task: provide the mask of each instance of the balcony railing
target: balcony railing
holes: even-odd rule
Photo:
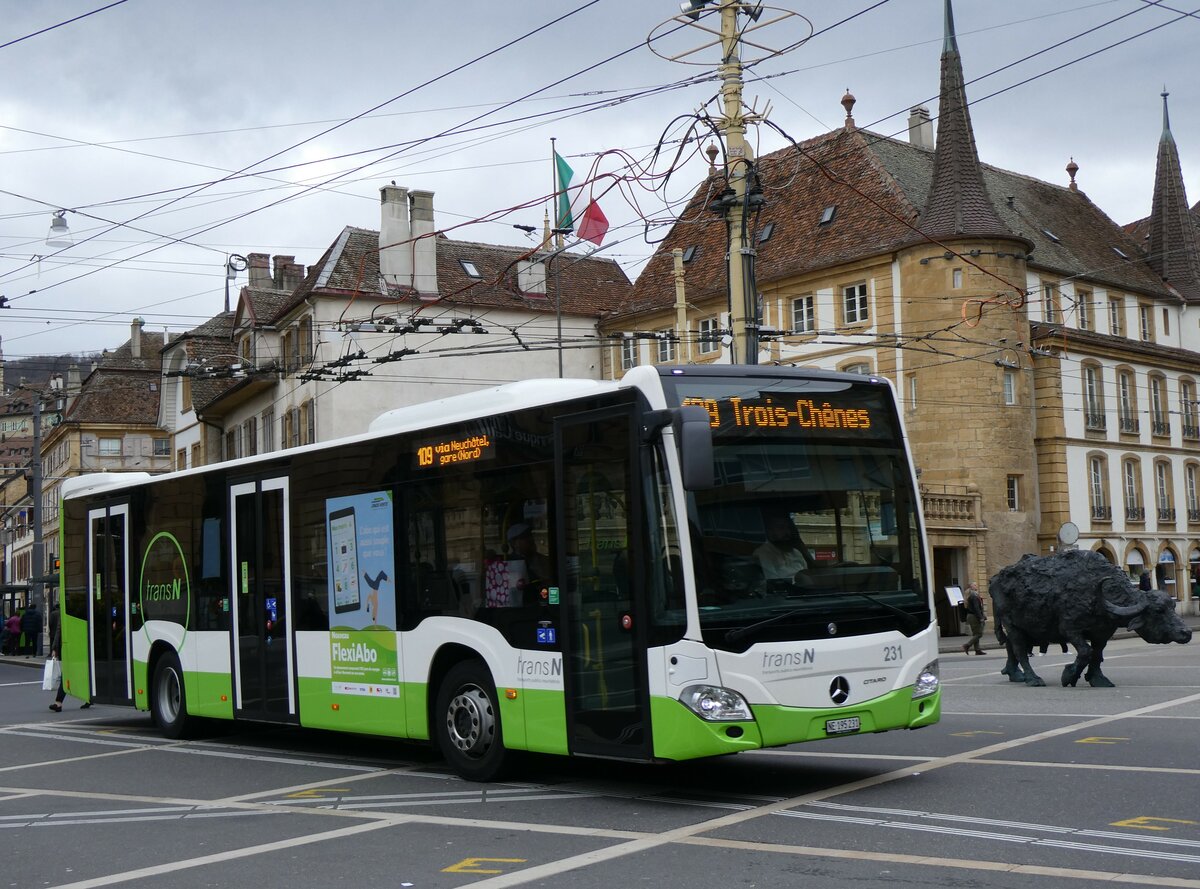
[[[1176,511],[1173,507],[1159,507],[1157,511],[1159,522],[1166,522],[1175,523]]]
[[[1112,517],[1112,510],[1110,506],[1104,505],[1097,505],[1093,504],[1091,507],[1091,518],[1096,521],[1111,521]]]
[[[1153,435],[1166,437],[1171,435],[1171,430],[1169,421],[1163,420],[1154,420],[1152,423],[1152,431]]]
[[[1089,410],[1085,414],[1085,425],[1087,430],[1096,431],[1104,431],[1106,428],[1106,418],[1104,413],[1100,412],[1093,412]]]
[[[1132,434],[1138,434],[1140,431],[1140,423],[1138,419],[1134,417],[1121,417],[1119,421],[1119,429],[1121,433]]]
[[[1126,520],[1134,522],[1141,522],[1145,520],[1145,508],[1143,507],[1131,504],[1126,504],[1125,508]]]

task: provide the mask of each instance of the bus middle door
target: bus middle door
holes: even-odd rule
[[[571,753],[645,760],[651,759],[651,735],[643,619],[644,615],[642,583],[634,575],[636,541],[640,540],[639,480],[636,471],[633,408],[625,406],[556,419],[555,442],[560,565],[564,672],[568,742]]]
[[[288,478],[279,477],[232,485],[229,490],[231,523],[231,575],[233,599],[233,662],[235,709],[237,716],[280,722],[294,722],[296,713],[291,650],[289,558]]]

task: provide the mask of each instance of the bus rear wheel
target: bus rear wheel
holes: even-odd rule
[[[159,658],[155,667],[151,689],[150,705],[153,719],[160,732],[166,737],[172,739],[179,739],[189,736],[195,720],[187,715],[185,688],[182,671],[177,655],[173,652],[168,652]]]
[[[503,744],[497,694],[490,673],[484,664],[478,661],[464,661],[451,668],[439,687],[434,717],[434,733],[443,756],[456,773],[469,780],[487,781],[497,779],[511,767],[512,755]]]

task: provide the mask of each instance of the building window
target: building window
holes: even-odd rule
[[[1019,511],[1021,507],[1020,494],[1020,477],[1015,475],[1009,475],[1006,480],[1007,502],[1009,511]]]
[[[122,452],[122,439],[118,438],[100,438],[98,444],[98,452],[99,456],[106,457],[121,456]]]
[[[952,270],[952,289],[961,289],[963,285],[963,271],[960,267]]]
[[[1126,370],[1118,373],[1119,409],[1120,432],[1136,435],[1141,430],[1137,415],[1134,383],[1132,374]]]
[[[1155,462],[1154,468],[1155,474],[1155,488],[1158,519],[1159,523],[1173,523],[1175,519],[1175,512],[1172,501],[1172,481],[1169,462],[1161,460]]]
[[[273,408],[268,408],[262,412],[260,416],[261,440],[261,449],[263,453],[268,453],[275,450],[275,417]]]
[[[1194,440],[1200,439],[1200,424],[1197,414],[1196,387],[1191,380],[1181,380],[1180,385],[1180,401],[1182,424],[1182,433],[1184,438]]]
[[[1091,511],[1091,515],[1094,520],[1106,521],[1111,520],[1111,507],[1109,506],[1107,481],[1106,462],[1102,456],[1091,456],[1089,460],[1089,491]]]
[[[716,316],[700,320],[698,325],[699,343],[699,354],[712,354],[718,352],[720,331],[718,326],[719,320]]]
[[[810,333],[815,331],[815,304],[813,295],[808,295],[792,300],[792,333]]]
[[[1151,307],[1145,304],[1139,304],[1139,317],[1140,337],[1142,341],[1147,342],[1153,341],[1153,325],[1151,311]]]
[[[1170,436],[1170,425],[1167,413],[1166,384],[1164,376],[1152,375],[1149,380],[1150,384],[1152,433],[1157,436]]]
[[[622,339],[621,348],[621,364],[622,370],[627,370],[637,366],[638,360],[638,341],[632,337],[626,337]]]
[[[156,457],[168,457],[171,453],[171,444],[169,438],[154,438],[152,441],[152,454]]]
[[[658,331],[657,353],[658,363],[662,364],[671,363],[675,360],[675,337],[672,329],[669,328]]]
[[[1123,300],[1119,297],[1109,299],[1109,311],[1110,333],[1115,336],[1124,336],[1123,311]]]
[[[1125,459],[1122,468],[1125,510],[1127,521],[1145,521],[1145,511],[1142,504],[1140,470],[1139,461],[1135,458]]]
[[[866,283],[860,283],[843,288],[843,316],[846,324],[864,323],[869,320],[867,289]]]
[[[1082,290],[1076,290],[1076,296],[1077,318],[1079,330],[1092,330],[1092,325],[1091,315],[1092,311],[1091,305],[1092,295],[1090,291]]]
[[[1003,387],[1004,403],[1007,405],[1015,405],[1017,402],[1016,389],[1016,373],[1006,368],[1003,373]]]
[[[1102,370],[1098,365],[1084,365],[1083,371],[1084,377],[1084,393],[1085,429],[1097,431],[1106,429],[1103,400],[1103,387]]]
[[[1055,284],[1047,283],[1043,285],[1043,320],[1049,323],[1056,323],[1060,320],[1058,304]]]

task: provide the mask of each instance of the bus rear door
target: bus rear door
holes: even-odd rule
[[[640,539],[639,480],[636,473],[632,409],[625,406],[556,419],[556,440],[559,577],[563,580],[561,617],[569,748],[572,753],[647,760],[651,757],[651,734],[642,619],[643,584],[628,567],[637,563],[630,550],[631,543]]]

